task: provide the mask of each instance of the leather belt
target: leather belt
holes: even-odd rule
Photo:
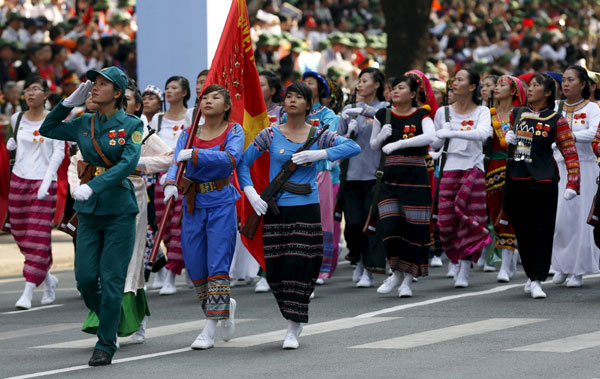
[[[200,183],[195,183],[194,185],[197,193],[207,193],[211,192],[215,190],[221,191],[223,187],[224,187],[230,184],[230,179],[228,176],[227,178],[223,178],[208,182]]]
[[[108,169],[104,167],[98,166],[93,166],[94,168],[93,176],[95,177],[100,175],[107,171]]]
[[[131,177],[142,177],[143,172],[141,171],[143,170],[136,170],[129,175]]]

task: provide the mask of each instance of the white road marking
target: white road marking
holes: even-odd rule
[[[146,338],[152,338],[183,333],[194,331],[200,332],[206,323],[206,320],[197,320],[199,321],[194,321],[167,325],[158,327],[148,328],[146,331]],[[98,339],[94,337],[84,339],[52,344],[33,347],[34,348],[63,348],[67,349],[88,348],[94,347]],[[126,345],[131,342],[128,336],[123,338],[119,338],[119,344]],[[236,319],[236,323],[241,323],[251,321],[250,319]]]
[[[380,341],[350,347],[350,348],[367,349],[407,349],[434,344],[464,337],[492,332],[545,321],[546,319],[506,318],[491,319],[432,330]]]
[[[56,292],[76,292],[77,290],[78,289],[74,287],[66,288],[62,288],[60,287],[55,289]],[[23,290],[7,290],[5,291],[0,291],[0,295],[3,294],[19,294],[23,293]]]
[[[54,308],[63,306],[63,304],[52,304],[54,305],[49,305],[37,307],[33,307],[27,310],[24,310],[12,311],[0,313],[0,315],[18,314],[23,313],[36,311]]]
[[[301,337],[325,333],[335,331],[354,328],[355,327],[373,324],[398,319],[397,317],[380,317],[376,318],[348,318],[340,319],[304,326]],[[215,347],[232,348],[242,348],[265,344],[275,342],[281,342],[285,336],[286,330],[279,330],[277,331],[264,333],[236,338],[228,342],[216,343]]]
[[[490,295],[506,291],[515,288],[523,288],[524,283],[519,284],[501,285],[488,290],[486,290],[475,292],[470,292],[427,300],[420,302],[406,304],[383,309],[376,311],[357,315],[358,318],[369,317],[375,317],[384,314],[401,311],[412,308],[444,302],[465,298],[486,295]],[[599,278],[600,274],[589,275],[583,277],[587,279]],[[543,283],[551,283],[550,279]]]
[[[22,276],[21,278],[16,278],[0,279],[0,284],[16,282],[24,281],[23,280]]]
[[[23,337],[65,330],[77,328],[81,327],[81,323],[61,323],[57,324],[52,324],[44,326],[17,330],[5,332],[0,332],[0,340]]]
[[[569,337],[543,342],[520,347],[504,350],[507,351],[513,351],[524,352],[522,351],[538,352],[569,353],[581,350],[600,346],[600,331],[590,333],[577,335]]]

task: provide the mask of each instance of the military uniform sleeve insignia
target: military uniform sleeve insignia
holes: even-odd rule
[[[141,144],[142,140],[142,133],[138,131],[134,131],[131,137],[134,144]]]

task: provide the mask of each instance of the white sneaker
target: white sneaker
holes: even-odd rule
[[[465,260],[461,260],[459,264],[459,268],[455,281],[455,288],[467,288],[469,285],[468,281],[469,277],[469,273],[471,268],[471,261]]]
[[[392,292],[393,289],[399,286],[402,282],[404,276],[402,272],[396,271],[394,271],[377,289],[377,293],[383,294],[387,294]]]
[[[531,294],[532,298],[537,299],[541,299],[546,298],[546,293],[542,290],[541,285],[539,281],[533,281],[532,280],[530,290],[531,288]]]
[[[356,285],[357,288],[369,288],[373,286],[372,274],[367,270],[364,270],[362,275],[360,279]]]
[[[299,345],[297,338],[293,333],[288,332],[285,337],[283,343],[283,349],[289,350],[290,349],[296,349],[300,346]]]
[[[194,342],[192,343],[191,348],[195,350],[204,350],[209,349],[214,347],[214,339],[212,339],[201,333],[202,334],[198,335]]]
[[[58,278],[48,273],[49,277],[44,281],[45,285],[43,296],[41,300],[41,305],[48,305],[54,303],[55,299],[55,291],[57,286],[59,282]]]
[[[485,259],[483,254],[482,254],[476,263],[476,266],[479,267],[484,267],[485,263]]]
[[[496,270],[495,266],[491,265],[488,265],[486,262],[484,265],[483,271],[486,272],[495,272]]]
[[[318,278],[316,281],[316,285],[323,285],[325,282],[326,281],[322,278]]]
[[[582,275],[572,275],[567,282],[566,287],[573,288],[577,288],[582,287],[583,283],[582,279]]]
[[[159,295],[171,295],[176,293],[177,291],[175,285],[167,282],[165,282],[162,287],[160,291],[159,290]]]
[[[364,266],[362,263],[363,262],[359,262],[353,272],[353,276],[352,279],[354,283],[358,283],[362,276],[364,271],[365,271]]]
[[[255,288],[255,293],[265,293],[269,291],[270,291],[270,287],[266,279],[261,277],[259,281],[256,283]]]
[[[458,271],[460,265],[449,262],[448,269],[448,271],[446,275],[447,278],[451,278],[454,279]]]
[[[497,277],[497,281],[503,283],[508,283],[510,280],[508,273],[505,270],[501,269],[498,274]]]
[[[140,325],[139,329],[132,335],[130,339],[132,343],[138,344],[146,342],[145,341],[145,330],[146,326],[147,316],[145,316]]]
[[[557,271],[554,275],[552,281],[555,284],[560,284],[564,283],[567,278],[568,275],[566,273],[560,272]]]
[[[152,289],[158,289],[162,288],[165,278],[167,269],[164,267],[159,270],[159,271],[155,273],[154,280],[152,285]]]
[[[431,258],[430,267],[442,267],[443,265],[443,263],[440,257],[435,256]]]
[[[118,336],[117,334],[115,338],[115,343],[117,351],[119,348],[120,350],[120,344],[118,340]]]
[[[186,283],[188,287],[188,288],[192,289],[194,288],[194,284],[186,269],[186,276],[185,274],[186,279]]]
[[[524,287],[524,292],[529,294],[530,292],[531,294],[531,287],[532,281],[529,279],[528,279]]]
[[[403,298],[408,297],[412,297],[412,291],[410,287],[408,286],[401,286],[398,291],[399,297]]]
[[[311,298],[311,300],[315,298],[315,292],[314,289],[309,297],[310,300]]]
[[[16,308],[26,310],[31,308],[31,297],[29,297],[25,294],[23,294],[18,300],[15,304],[15,306]]]
[[[225,342],[229,341],[232,337],[235,330],[235,312],[237,303],[234,299],[230,298],[230,305],[229,318],[225,320],[221,320],[220,325],[221,323],[221,331],[222,337]]]

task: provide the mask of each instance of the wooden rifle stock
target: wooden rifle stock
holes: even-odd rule
[[[175,199],[172,196],[165,205],[164,213],[159,225],[154,241],[154,244],[148,259],[148,265],[153,265],[156,259],[160,246],[161,241],[165,231],[166,225],[168,221],[170,213],[174,206]],[[186,142],[184,149],[189,149],[192,145],[193,139],[196,133],[201,115],[202,112],[198,109],[194,116]],[[178,162],[178,167],[176,175],[176,182],[178,186],[184,174],[186,161]]]

